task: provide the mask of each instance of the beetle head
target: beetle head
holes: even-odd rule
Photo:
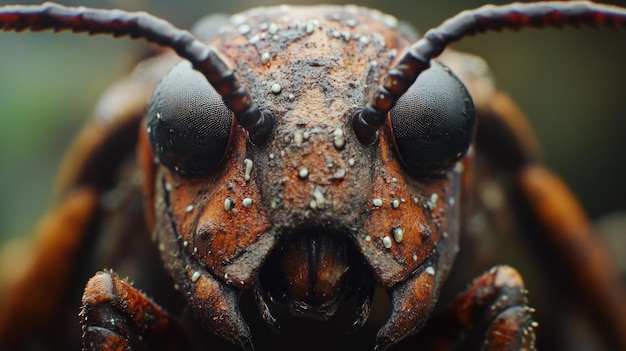
[[[415,137],[397,138],[398,131],[411,115],[412,103],[400,104],[391,116],[397,123],[384,128],[377,143],[363,146],[354,132],[352,118],[393,62],[396,53],[411,42],[411,36],[399,30],[394,18],[356,7],[307,9],[282,7],[240,14],[211,41],[265,114],[272,117],[274,127],[266,142],[258,146],[247,141],[245,131],[232,125],[229,112],[208,83],[187,64],[182,62],[159,84],[149,108],[148,138],[160,164],[155,166],[156,193],[155,200],[156,234],[167,265],[197,311],[216,310],[215,300],[207,307],[194,286],[202,278],[216,283],[211,286],[228,291],[255,289],[265,319],[274,324],[271,301],[285,302],[294,313],[329,318],[342,300],[356,293],[359,301],[354,323],[358,326],[366,320],[374,282],[392,291],[392,316],[379,337],[381,345],[397,341],[426,320],[456,252],[457,238],[459,169],[452,167],[469,145],[469,140],[443,163],[416,169],[415,155],[398,156]],[[424,83],[441,82],[442,95],[453,89],[453,98],[440,106],[464,109],[471,99],[458,80],[439,65],[434,77]],[[450,114],[445,111],[435,116],[417,129],[432,131]],[[465,134],[471,137],[474,112],[468,109]],[[233,293],[213,293],[231,302]],[[412,93],[410,100],[424,101],[420,93]],[[234,303],[230,319],[237,320],[238,311]],[[437,99],[429,100],[431,110],[437,111]],[[398,312],[407,305],[412,305],[412,313]],[[426,152],[409,148],[409,153]]]

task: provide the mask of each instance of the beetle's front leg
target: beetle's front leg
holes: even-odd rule
[[[486,331],[482,350],[535,350],[535,342],[534,323],[531,316],[533,309],[527,306],[526,291],[521,277],[516,270],[508,266],[497,266],[474,280],[467,290],[457,297],[450,306],[420,333],[427,339],[428,350],[450,350],[470,328],[475,325],[484,326]]]
[[[186,339],[180,326],[162,309],[143,294],[112,272],[99,272],[88,281],[82,300],[81,319],[83,331],[83,349],[107,351],[120,350],[131,350],[131,332],[136,334],[139,341],[148,345],[151,350],[183,350],[188,349]]]

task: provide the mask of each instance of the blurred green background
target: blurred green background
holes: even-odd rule
[[[511,94],[529,116],[543,146],[547,164],[564,177],[581,199],[593,217],[626,208],[626,42],[626,31],[568,29],[564,30],[527,30],[521,33],[490,34],[464,40],[453,47],[485,57],[494,72],[499,86]],[[134,55],[142,45],[127,39],[115,39],[82,35],[42,33],[0,33],[0,241],[28,232],[49,204],[55,173],[63,153],[77,131],[87,120],[99,95],[105,88],[130,69]],[[100,1],[59,1],[65,4],[147,11],[171,21],[178,26],[187,28],[203,14],[218,12],[233,13],[255,6],[279,4],[283,1],[207,1],[104,0]],[[464,9],[480,6],[483,1],[418,1],[414,0],[374,1],[358,1],[359,5],[374,7],[391,14],[423,31]],[[311,4],[316,2],[299,0],[289,2],[293,4]],[[325,1],[331,3],[351,3],[355,1]]]

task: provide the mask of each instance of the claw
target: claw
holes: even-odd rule
[[[359,330],[365,323],[368,319],[370,314],[374,291],[374,286],[371,275],[367,274],[362,274],[361,282],[356,292],[357,299],[359,302],[354,318],[352,325],[348,333],[353,333]]]
[[[410,334],[419,330],[424,324],[431,313],[437,298],[438,290],[434,275],[427,270],[424,270],[411,277],[407,280],[398,284],[391,289],[391,299],[392,311],[390,317],[377,334],[375,350],[381,351],[398,342]]]
[[[280,324],[274,315],[271,306],[271,298],[265,290],[257,283],[254,289],[254,294],[255,300],[261,316],[268,326],[275,332],[279,332],[281,327]]]

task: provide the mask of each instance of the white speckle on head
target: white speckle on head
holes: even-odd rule
[[[193,211],[194,207],[194,206],[195,205],[191,204],[187,206],[185,210],[186,213],[189,213]]]
[[[429,202],[428,200],[427,205],[427,206],[431,211],[435,209],[437,204],[438,198],[438,194],[434,193],[430,196]]]
[[[345,142],[345,136],[343,130],[340,128],[338,128],[333,131],[333,141],[335,148],[340,149],[344,148]]]
[[[309,131],[305,131],[302,133],[303,137],[304,140],[308,140],[310,137],[310,133]]]
[[[464,168],[463,163],[460,161],[458,161],[455,166],[454,169],[455,172],[459,173],[463,172]]]
[[[325,202],[325,199],[324,194],[317,188],[316,187],[313,191],[312,195],[313,195],[316,206],[317,209],[321,209],[324,208],[326,200]]]
[[[295,99],[295,95],[293,94],[289,94],[288,96],[288,100],[290,101],[294,101]]]
[[[413,261],[417,261],[418,257],[417,254],[414,253],[412,256]]]
[[[397,55],[397,51],[394,47],[394,49],[390,49],[387,54],[388,54],[388,57],[392,59]]]
[[[398,181],[399,180],[395,177],[392,177],[391,180],[392,183],[397,183]]]
[[[233,15],[230,17],[230,21],[236,26],[238,26],[246,22],[247,19],[245,15],[239,14],[235,14],[237,15]]]
[[[350,40],[351,38],[351,33],[349,31],[345,31],[341,33],[343,38],[346,42]]]
[[[267,64],[271,59],[271,54],[268,52],[264,52],[261,57],[261,60],[263,64]]]
[[[159,251],[165,251],[165,245],[163,243],[159,243],[158,247]]]
[[[366,235],[365,237],[365,241],[370,242],[371,240],[371,236],[370,235]]]
[[[244,174],[244,179],[245,181],[249,181],[251,176],[251,173],[253,165],[253,161],[249,159],[245,159],[244,162],[245,167]]]
[[[297,147],[301,147],[302,144],[304,139],[303,135],[301,132],[297,131],[298,132],[294,132],[294,136],[293,138],[294,142]]]
[[[344,178],[346,174],[346,170],[343,168],[338,168],[333,174],[333,178],[338,179],[342,179]]]
[[[356,162],[354,158],[349,158],[348,161],[348,165],[352,167],[353,166],[355,165],[355,161]]]
[[[372,200],[372,204],[376,207],[378,207],[382,206],[383,202],[382,199],[378,198],[376,198]]]
[[[428,266],[425,270],[425,273],[429,275],[434,276],[435,274],[435,270],[432,266]]]
[[[398,21],[394,16],[390,15],[384,15],[382,19],[384,24],[390,28],[396,28],[398,24]]]
[[[442,234],[443,239],[444,238],[447,238],[448,236],[448,234],[445,230]]]
[[[400,201],[396,199],[392,199],[394,200],[391,200],[391,206],[394,210],[395,209],[399,208],[400,205]]]
[[[254,201],[250,198],[247,197],[242,200],[242,205],[247,208],[250,208],[252,206],[253,202]]]
[[[371,39],[367,36],[365,35],[361,35],[359,39],[359,43],[365,45],[369,44],[370,40]]]
[[[310,200],[309,205],[310,208],[314,210],[318,209],[317,208],[317,202],[314,200]]]
[[[173,189],[173,187],[171,183],[167,182],[166,181],[165,186],[166,191],[171,192]]]
[[[272,22],[268,27],[268,33],[273,35],[277,33],[279,28],[278,29],[278,25],[276,23]]]
[[[230,198],[226,198],[224,202],[224,209],[228,212],[230,212],[233,208],[235,204],[234,200],[233,200]]]
[[[397,243],[401,243],[403,240],[404,232],[402,228],[398,227],[399,228],[394,228],[392,231],[394,239]]]
[[[271,86],[271,92],[275,94],[280,94],[280,93],[282,90],[281,86],[277,83],[276,83]]]
[[[388,249],[390,249],[392,245],[392,243],[391,239],[387,236],[386,236],[382,238],[382,242],[384,247]]]
[[[316,28],[317,27],[313,21],[309,21],[306,26],[305,28],[305,32],[308,34],[310,34],[314,32]]]
[[[268,156],[270,160],[274,159],[275,157],[276,156],[272,153],[271,152]]]
[[[183,242],[183,247],[187,247],[189,244],[190,243],[186,240],[184,241]]]
[[[335,38],[339,38],[341,37],[341,33],[337,30],[335,30],[332,32],[332,36]]]
[[[246,24],[243,24],[238,27],[239,34],[240,33],[242,35],[246,35],[251,32],[249,31],[251,30],[250,26]]]
[[[299,178],[304,179],[306,179],[308,177],[309,173],[308,169],[304,167],[298,171],[298,174]]]
[[[278,201],[276,200],[272,200],[270,203],[270,207],[273,209],[277,209],[278,207]]]
[[[452,206],[455,204],[455,199],[454,197],[450,197],[448,201],[449,205]]]
[[[200,272],[198,271],[194,271],[193,275],[192,273],[191,281],[194,283],[196,283],[199,279],[201,276]]]

